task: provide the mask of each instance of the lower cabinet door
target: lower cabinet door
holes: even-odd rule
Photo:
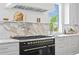
[[[63,48],[58,48],[55,50],[55,54],[58,55],[70,55],[71,53],[67,47],[61,47]]]
[[[17,51],[10,51],[6,52],[1,52],[0,55],[19,55],[19,52]]]
[[[3,43],[1,44],[0,45],[0,55],[19,55],[19,43]]]
[[[57,54],[57,55],[73,55],[79,53],[79,36],[68,36],[64,38],[63,36],[61,39],[58,40],[56,39],[55,41],[57,41],[57,42],[55,42],[55,54]],[[61,40],[63,38],[63,40]],[[61,41],[60,40],[61,40]]]

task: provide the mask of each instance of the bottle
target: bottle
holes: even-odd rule
[[[3,18],[4,21],[8,21],[9,19],[6,17]]]
[[[64,28],[64,34],[66,34],[66,30]]]
[[[40,18],[37,18],[37,23],[40,23]]]

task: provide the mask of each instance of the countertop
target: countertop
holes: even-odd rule
[[[75,33],[77,34],[61,34],[54,37],[59,37],[68,36],[72,36],[79,35],[79,33]]]
[[[35,39],[31,39],[21,40],[8,38],[5,38],[1,39],[0,37],[0,43],[5,43],[16,42],[22,42],[29,41],[40,40],[44,39],[47,40],[47,39],[51,38],[49,36],[48,38],[45,39],[46,38],[38,39],[40,38]],[[52,38],[56,38],[55,37],[51,37]]]
[[[41,39],[32,39],[34,40],[30,39],[24,40],[20,40],[8,38],[0,38],[0,43],[4,43],[15,42],[23,42],[28,41],[39,40],[43,40]],[[54,37],[51,38],[60,37],[66,36],[64,37],[69,36],[79,35],[79,33],[75,33],[77,34],[63,34],[57,35]]]
[[[11,39],[9,38],[5,39],[1,39],[0,37],[0,43],[8,43],[12,42],[10,43],[15,42],[19,42],[19,40]]]

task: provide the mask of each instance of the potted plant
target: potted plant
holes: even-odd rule
[[[56,25],[57,21],[57,16],[51,16],[50,19],[49,23],[50,35],[52,35],[54,31],[58,31],[58,29]]]

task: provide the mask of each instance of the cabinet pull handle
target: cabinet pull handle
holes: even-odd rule
[[[25,49],[24,51],[36,50],[37,49],[45,48],[47,46],[42,46],[44,47],[40,47],[29,49]]]
[[[51,47],[56,45],[54,44],[52,45],[48,45],[48,47]]]

